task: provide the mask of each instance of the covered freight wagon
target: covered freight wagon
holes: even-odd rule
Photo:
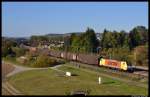
[[[60,58],[61,56],[61,51],[50,50],[49,53],[50,56],[56,57]]]
[[[78,54],[77,57],[77,61],[84,63],[89,64],[97,65],[98,61],[98,56],[94,55],[84,54]]]

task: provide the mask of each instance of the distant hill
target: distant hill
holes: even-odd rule
[[[57,34],[53,33],[52,33],[44,35],[39,35],[37,36],[42,36],[55,37],[60,37],[71,36],[71,34],[75,33],[76,35],[80,35],[85,32],[69,32],[71,33],[59,34],[55,33]],[[30,39],[30,37],[8,37],[2,36],[2,38],[7,39],[14,40],[18,42],[19,41],[25,41]],[[96,33],[97,40],[98,38],[100,41],[102,34],[103,33]]]
[[[69,32],[71,33],[59,34],[47,34],[44,36],[55,37],[60,37],[71,36],[71,34],[75,33],[76,35],[80,35],[85,32]],[[101,40],[102,36],[102,33],[96,33],[96,36],[98,40]]]
[[[29,37],[8,37],[2,36],[2,39],[5,40],[9,40],[17,42],[19,44],[23,42],[27,42],[29,39]]]
[[[80,32],[71,32],[71,33],[59,34],[50,34],[52,33],[48,34],[47,34],[43,36],[54,37],[62,37],[69,36],[73,33],[77,34],[78,35],[82,33]]]
[[[46,34],[45,36],[53,37],[62,36],[65,34]]]
[[[84,32],[72,32],[68,33],[65,33],[65,36],[71,36],[72,33],[73,35],[73,33],[77,35],[80,35]]]

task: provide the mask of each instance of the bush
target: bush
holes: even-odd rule
[[[12,57],[11,55],[6,55],[8,56],[4,57],[4,60],[12,62],[15,62],[16,64],[16,57]]]
[[[52,59],[47,56],[43,55],[39,55],[41,56],[38,56],[36,60],[31,66],[36,67],[47,67],[55,65],[59,64],[58,63],[56,60]]]
[[[25,55],[26,56],[28,61],[34,61],[37,56],[34,56],[32,52],[27,51]]]
[[[14,53],[15,51],[16,56],[19,57],[24,55],[27,50],[22,48],[17,47],[13,47],[12,49]]]

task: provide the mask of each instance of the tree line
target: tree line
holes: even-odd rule
[[[31,36],[30,40],[30,44],[34,44],[34,46],[38,46],[41,43],[48,42],[50,43],[55,40],[56,41],[64,41],[64,48],[62,48],[62,50],[66,50],[74,52],[89,52],[96,53],[99,47],[103,50],[103,49],[107,49],[107,50],[111,48],[124,48],[132,50],[136,47],[140,45],[143,45],[148,44],[148,29],[146,27],[142,26],[135,26],[131,31],[127,32],[123,30],[121,31],[110,31],[106,29],[102,32],[101,40],[98,40],[95,33],[94,29],[90,28],[87,28],[87,30],[79,35],[75,33],[72,33],[71,36],[61,37],[53,37],[51,38],[47,36]]]
[[[95,31],[91,28],[87,28],[87,30],[83,33],[79,35],[73,34],[69,37],[68,36],[65,40],[64,50],[67,51],[78,53],[97,53],[101,56],[107,58],[127,61],[128,64],[141,65],[148,65],[148,30],[146,27],[142,26],[136,26],[138,27],[134,27],[131,31],[127,32],[122,30],[123,31],[117,32],[119,31],[110,31],[106,29],[105,28],[103,34],[102,32],[101,40],[98,40],[96,36]]]
[[[97,52],[97,48],[100,47],[103,49],[116,48],[124,48],[129,49],[131,50],[140,45],[143,45],[148,44],[148,29],[145,28],[147,27],[142,26],[138,26],[134,28],[129,32],[126,32],[122,30],[122,31],[119,32],[115,31],[110,31],[106,29],[104,29],[104,32],[102,34],[102,39],[99,41],[96,36],[95,31],[91,28],[87,28],[87,29],[84,34],[83,32],[81,35],[76,35],[75,33],[71,34],[71,35],[65,42],[65,46],[69,46],[70,47],[70,51],[88,52]]]
[[[146,27],[142,26],[135,26],[131,31],[127,32],[122,30],[123,31],[110,31],[106,29],[105,28],[103,32],[101,35],[100,40],[98,40],[95,32],[94,29],[90,28],[86,28],[88,29],[84,32],[80,34],[73,33],[71,36],[67,36],[63,38],[50,38],[46,36],[31,36],[30,41],[29,39],[29,44],[36,44],[37,47],[39,44],[39,43],[57,40],[64,40],[64,46],[60,49],[62,50],[70,52],[81,53],[97,53],[107,58],[110,58],[119,60],[123,60],[127,61],[132,64],[136,61],[136,63],[141,64],[148,64],[148,30]],[[24,54],[25,52],[25,50],[18,47],[20,46],[14,41],[2,38],[2,56],[6,56],[9,54],[13,54],[17,56],[20,56]],[[141,54],[142,56],[139,55]],[[135,58],[136,56],[136,60]]]

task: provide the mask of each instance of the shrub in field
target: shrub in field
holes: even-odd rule
[[[55,65],[59,64],[58,63],[56,60],[52,59],[47,56],[43,55],[39,55],[41,56],[38,56],[34,63],[31,65],[34,67],[47,67]]]
[[[24,55],[27,50],[22,48],[16,47],[12,47],[13,52],[15,52],[16,56],[19,57]]]
[[[20,64],[25,64],[27,62],[27,58],[23,56],[16,58],[17,62],[22,63]]]
[[[26,56],[28,61],[30,61],[35,60],[35,56],[31,53],[33,52],[28,52],[30,51],[26,52],[25,56]]]
[[[12,56],[8,55],[5,57],[5,59],[10,60],[15,60],[15,57],[10,57]]]
[[[60,64],[65,64],[67,62],[63,60],[57,60],[57,63]]]

